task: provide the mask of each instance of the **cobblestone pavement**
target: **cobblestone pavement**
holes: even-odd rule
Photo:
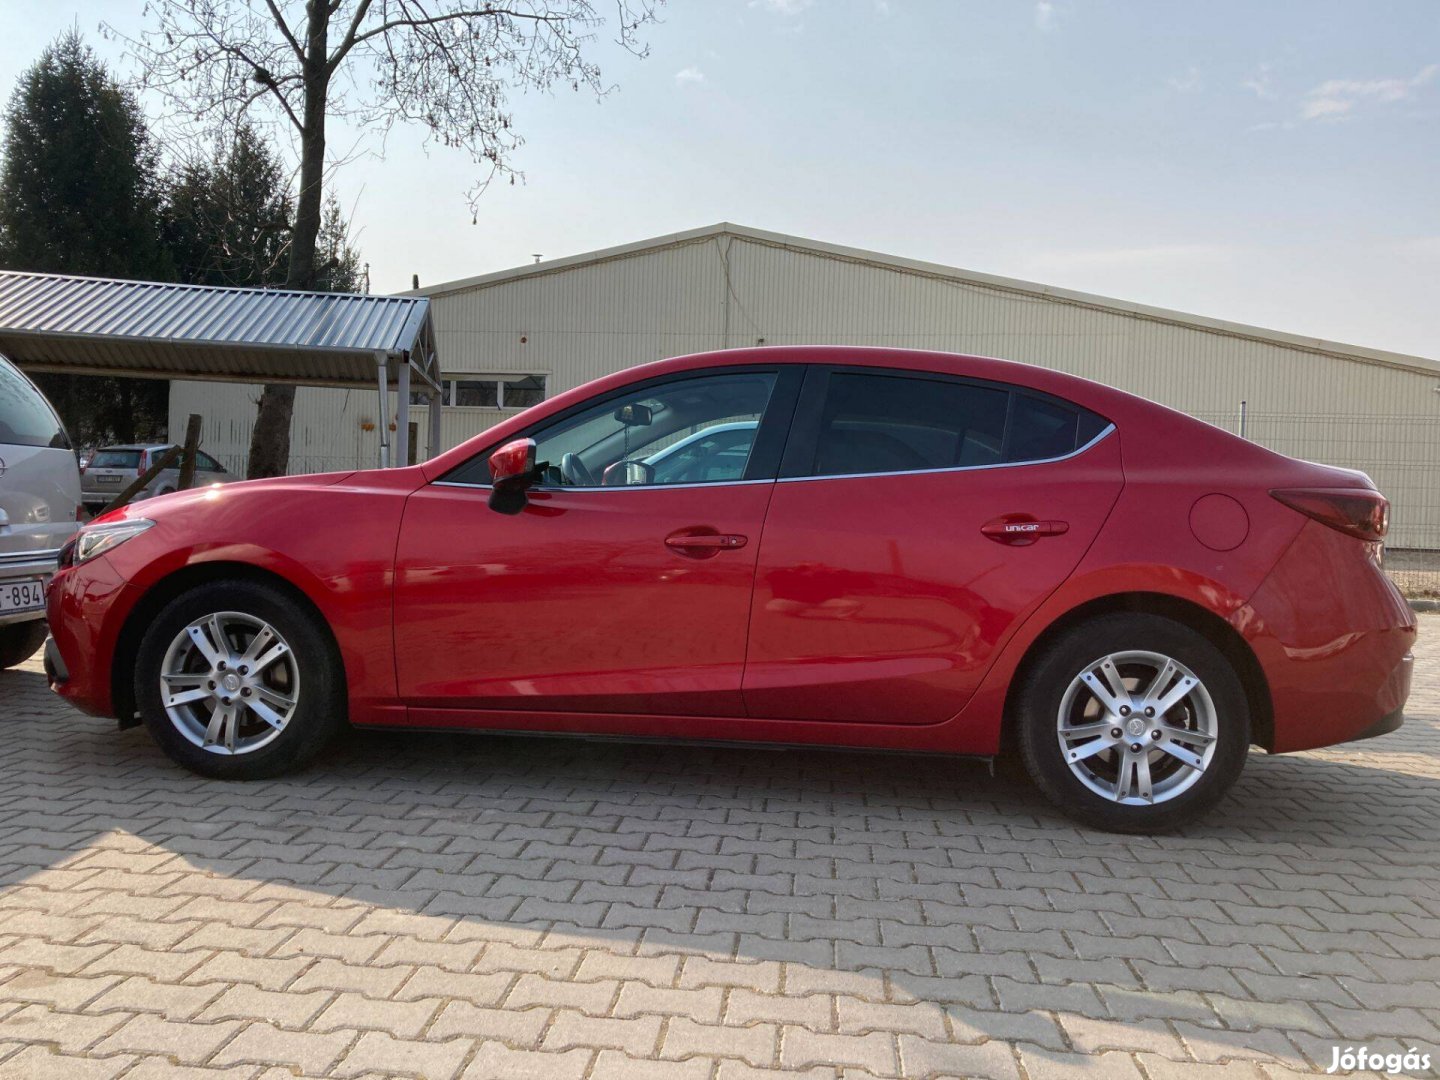
[[[691,1078],[829,1077],[1278,1077],[1324,1070],[1334,1045],[1440,1052],[1440,616],[1425,616],[1410,723],[1398,734],[1348,748],[1275,759],[1256,754],[1236,792],[1212,818],[1178,838],[1125,838],[1081,830],[1050,810],[1024,781],[965,762],[866,755],[636,746],[447,736],[355,735],[300,777],[246,785],[201,781],[169,765],[142,730],[121,733],[59,705],[33,663],[0,679],[0,1077],[151,1080],[164,1077]]]

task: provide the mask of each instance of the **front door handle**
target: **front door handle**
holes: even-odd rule
[[[1014,546],[1026,546],[1041,538],[1062,535],[1068,532],[1068,522],[1057,520],[1037,520],[1017,515],[1007,515],[987,522],[981,528],[982,535],[997,542]]]
[[[724,550],[732,550],[743,548],[748,542],[748,537],[738,534],[721,534],[710,532],[702,532],[681,531],[665,537],[665,545],[683,555],[698,558],[710,557]]]

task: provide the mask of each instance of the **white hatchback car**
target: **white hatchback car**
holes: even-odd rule
[[[35,653],[46,639],[45,588],[56,568],[59,550],[76,530],[81,501],[79,466],[61,421],[38,389],[8,361],[0,356],[0,669],[16,666]]]

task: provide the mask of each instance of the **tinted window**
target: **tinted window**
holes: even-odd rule
[[[141,451],[137,449],[126,450],[104,449],[96,452],[90,462],[89,468],[130,469],[136,469],[140,466]]]
[[[1008,394],[1005,390],[981,385],[929,379],[835,372],[831,374],[817,441],[813,475],[835,475],[906,471],[997,463],[1001,460]]]
[[[206,453],[197,451],[197,467],[204,471],[224,471],[222,466],[214,459]]]
[[[1087,444],[1108,425],[1104,419],[1077,406],[1050,397],[1001,385],[919,377],[834,371],[830,376],[818,432],[812,475],[846,475],[1018,463],[1062,457]]]
[[[1050,399],[1018,393],[1014,397],[1014,402],[1008,427],[1005,460],[1009,462],[1031,461],[1059,457],[1070,453],[1081,444],[1077,440],[1081,416],[1077,410]]]
[[[0,360],[0,443],[36,447],[69,448],[69,441],[56,416],[43,397],[25,377],[5,361]]]
[[[536,461],[543,466],[542,485],[553,487],[582,487],[731,482],[744,478],[758,426],[776,383],[775,372],[738,371],[715,375],[683,377],[646,386],[630,395],[612,396],[528,433],[537,443]],[[445,477],[449,481],[465,483],[489,483],[488,450]]]

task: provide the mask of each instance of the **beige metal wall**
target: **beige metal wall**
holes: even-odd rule
[[[433,296],[439,354],[444,372],[546,373],[550,395],[607,373],[662,357],[722,347],[827,343],[937,349],[1003,357],[1067,371],[1135,392],[1234,430],[1240,400],[1249,402],[1248,436],[1289,454],[1366,470],[1394,502],[1393,547],[1440,547],[1440,376],[1264,341],[886,265],[723,234],[587,265],[534,272]],[[359,428],[373,395],[304,389],[297,396],[294,467],[358,467],[374,462],[374,435]],[[178,383],[172,397],[172,429],[181,430],[187,411],[207,415],[206,445],[221,456],[244,455],[256,390]],[[443,421],[443,446],[453,446],[502,418],[497,410],[447,409]]]

